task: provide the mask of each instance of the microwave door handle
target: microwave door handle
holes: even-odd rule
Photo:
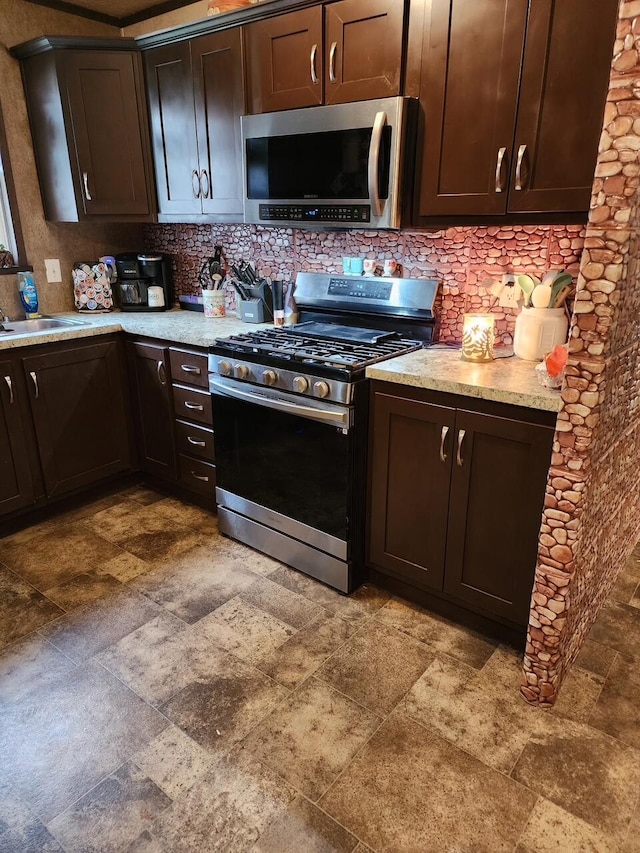
[[[349,409],[338,407],[334,410],[317,408],[249,391],[234,385],[232,386],[212,375],[209,381],[210,389],[212,393],[256,404],[295,415],[312,420],[332,424],[345,430],[349,430],[350,424]]]
[[[387,124],[387,115],[384,111],[380,111],[376,115],[373,127],[369,151],[368,168],[368,179],[369,197],[372,211],[375,216],[382,216],[383,212],[383,204],[379,192],[379,165],[380,151],[384,126]]]

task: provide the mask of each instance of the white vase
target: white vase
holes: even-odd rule
[[[556,346],[564,344],[567,339],[568,321],[564,308],[531,308],[522,309],[516,320],[514,342],[514,352],[516,356],[524,360],[539,361]]]

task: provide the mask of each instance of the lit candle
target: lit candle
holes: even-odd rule
[[[463,315],[462,359],[471,362],[488,362],[493,360],[493,354],[495,334],[495,318],[493,314],[487,313],[472,313]]]

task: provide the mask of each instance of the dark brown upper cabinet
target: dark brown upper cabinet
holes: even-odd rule
[[[175,221],[182,218],[205,217],[213,220],[238,221],[243,214],[240,118],[245,110],[241,29],[235,28],[149,50],[144,53],[160,221]]]
[[[11,53],[21,59],[24,84],[45,216],[49,221],[114,220],[150,221],[153,217],[154,207],[150,162],[146,105],[140,55],[132,40],[121,39],[101,40],[54,38],[42,38],[13,49]]]
[[[416,180],[414,224],[428,224],[429,218],[447,216],[476,216],[544,212],[585,212],[588,208],[608,80],[618,0],[602,0],[586,13],[578,0],[412,0],[406,94],[419,96],[421,104],[421,156]]]
[[[400,94],[403,48],[404,0],[342,0],[335,3],[304,9],[250,24],[246,27],[250,112],[259,113],[285,109],[388,97]]]
[[[23,388],[18,381],[18,373],[15,362],[7,360],[0,362],[0,516],[28,506],[34,502],[34,491],[29,462],[28,447],[23,418],[19,406],[19,398]]]

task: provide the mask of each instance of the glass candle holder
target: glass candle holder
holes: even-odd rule
[[[490,313],[472,313],[463,315],[462,360],[477,363],[489,362],[493,360],[495,333],[495,316]]]

